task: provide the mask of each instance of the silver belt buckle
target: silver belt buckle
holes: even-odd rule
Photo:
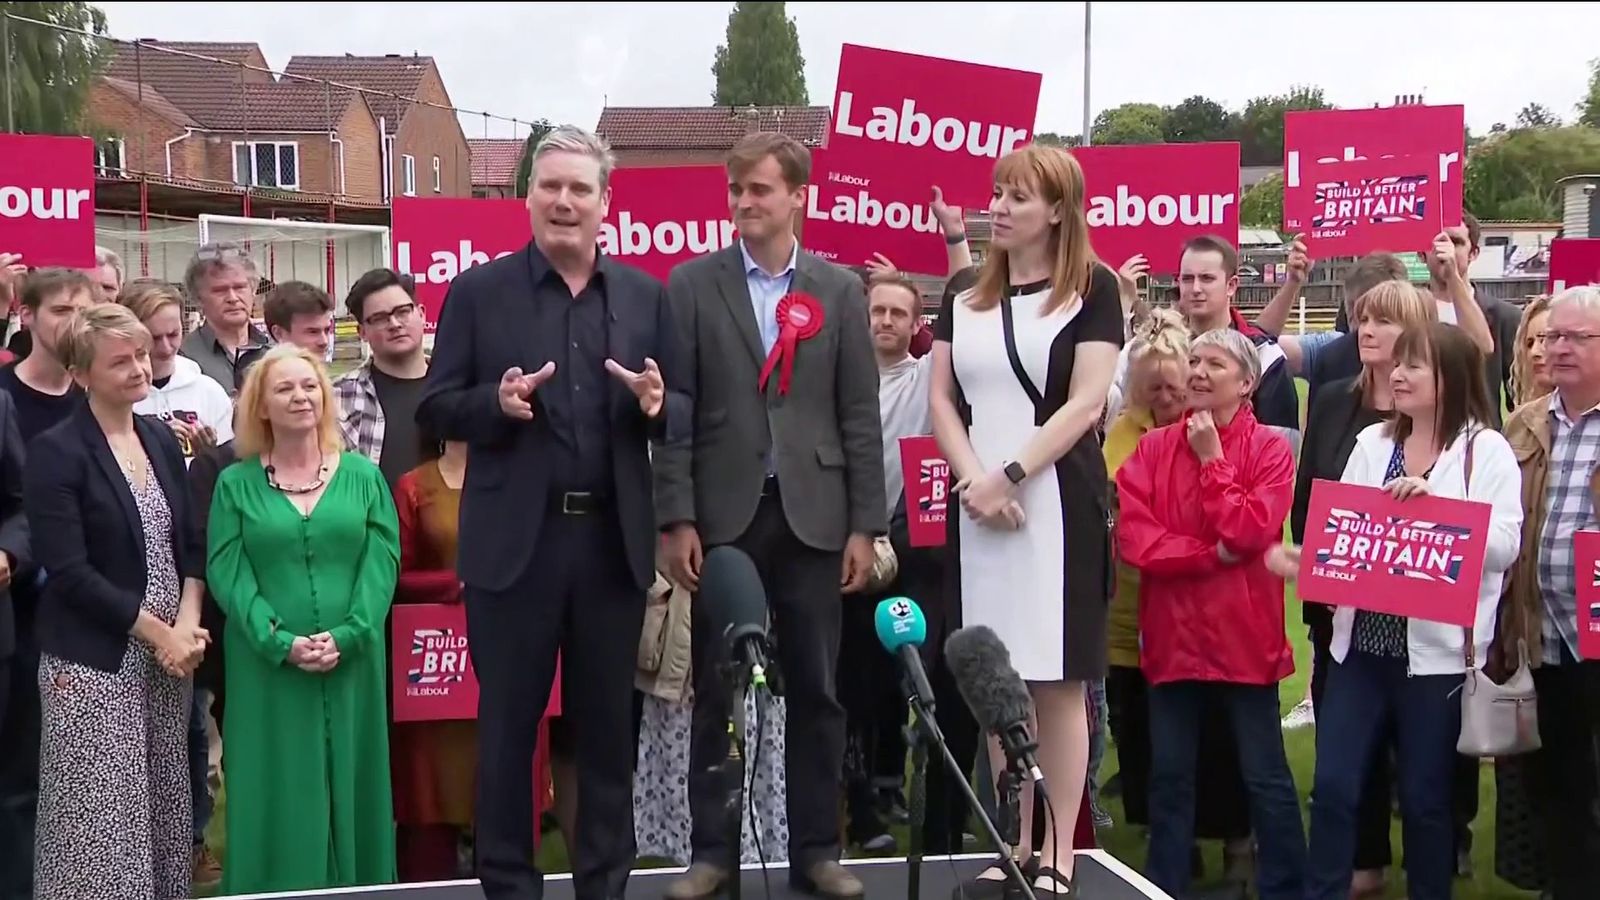
[[[592,495],[588,493],[578,492],[564,492],[562,502],[562,512],[566,515],[581,515],[586,514],[586,510],[574,508],[573,506],[574,498],[589,499]]]

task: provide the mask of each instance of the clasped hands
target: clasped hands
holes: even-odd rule
[[[528,421],[534,418],[532,403],[533,392],[550,379],[556,373],[556,365],[552,360],[533,373],[524,374],[520,367],[512,367],[504,373],[498,388],[498,397],[501,410],[507,417]],[[643,413],[652,418],[659,414],[664,404],[665,392],[663,377],[656,362],[647,356],[642,371],[634,372],[612,359],[605,360],[605,369],[634,394]]]
[[[340,651],[335,640],[329,632],[324,632],[307,637],[298,636],[293,639],[287,661],[306,672],[316,674],[326,673],[334,669],[340,660]]]
[[[207,630],[196,625],[180,622],[163,629],[153,646],[157,661],[167,674],[175,678],[184,678],[193,674],[203,660],[205,650],[212,640]]]
[[[964,510],[970,518],[982,525],[1000,530],[1018,531],[1024,524],[1026,517],[1020,502],[1016,497],[1016,487],[1002,469],[996,469],[979,476],[962,478],[951,490],[952,494],[958,497]]]

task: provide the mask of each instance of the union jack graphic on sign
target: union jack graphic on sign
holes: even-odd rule
[[[1412,564],[1384,565],[1383,570],[1389,575],[1452,585],[1458,583],[1465,562],[1463,554],[1453,551],[1457,544],[1469,540],[1472,533],[1470,528],[1400,516],[1384,516],[1380,520],[1365,512],[1331,507],[1322,529],[1325,534],[1356,531],[1348,523],[1357,522],[1373,523],[1371,530],[1388,535],[1400,529],[1413,536],[1407,543],[1415,547],[1427,548],[1426,552],[1414,552],[1409,555]],[[1375,571],[1372,562],[1338,556],[1331,548],[1317,550],[1316,562],[1333,568],[1344,568],[1354,571]],[[1448,542],[1429,540],[1430,536],[1448,538]],[[1440,552],[1432,548],[1446,546],[1451,550]],[[1418,560],[1425,560],[1430,564],[1425,566],[1414,564]]]
[[[1424,221],[1428,211],[1424,188],[1429,181],[1426,175],[1390,175],[1374,178],[1355,178],[1318,182],[1313,198],[1321,214],[1311,217],[1312,229],[1337,229],[1360,225]]]
[[[935,514],[943,513],[946,509],[947,501],[945,494],[947,482],[947,463],[942,459],[923,459],[919,467],[919,487],[918,508],[922,513]]]
[[[427,663],[430,652],[437,658],[438,650],[428,650],[430,638],[438,646],[449,646],[454,636],[453,629],[428,628],[414,630],[411,645],[411,657],[414,665],[407,669],[407,681],[411,684],[444,684],[459,683],[464,680],[464,674],[458,669],[450,672],[430,671]]]

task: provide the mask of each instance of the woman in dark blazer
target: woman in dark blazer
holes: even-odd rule
[[[169,427],[131,412],[150,390],[149,333],[133,314],[121,306],[103,305],[77,313],[59,342],[64,363],[88,397],[69,418],[36,437],[30,446],[24,500],[33,528],[36,559],[46,574],[37,625],[41,656],[38,680],[42,717],[35,889],[38,900],[105,896],[176,900],[190,896],[191,810],[186,738],[192,674],[210,638],[198,623],[205,558],[191,510],[182,454]]]
[[[1303,543],[1312,484],[1317,479],[1340,482],[1360,431],[1388,417],[1393,409],[1388,380],[1394,366],[1393,345],[1403,331],[1420,329],[1437,317],[1433,302],[1407,282],[1385,281],[1358,297],[1352,308],[1356,326],[1353,334],[1362,367],[1358,375],[1322,383],[1310,398],[1290,517],[1291,534],[1296,545]],[[1374,758],[1358,815],[1354,893],[1362,895],[1381,891],[1392,856],[1390,845],[1390,768],[1386,749]],[[1333,608],[1305,601],[1302,617],[1310,632],[1313,648],[1311,688],[1313,708],[1320,706],[1329,663],[1333,628]]]

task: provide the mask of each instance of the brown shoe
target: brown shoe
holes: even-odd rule
[[[222,875],[222,867],[207,845],[201,844],[192,849],[192,886],[198,888],[211,888],[219,885]]]
[[[864,887],[861,881],[837,861],[825,860],[814,863],[802,872],[791,870],[791,885],[802,891],[838,900],[857,900],[864,896]]]
[[[709,863],[697,862],[692,864],[684,874],[670,883],[666,891],[666,897],[670,900],[702,900],[715,896],[723,891],[729,878],[729,871]]]

